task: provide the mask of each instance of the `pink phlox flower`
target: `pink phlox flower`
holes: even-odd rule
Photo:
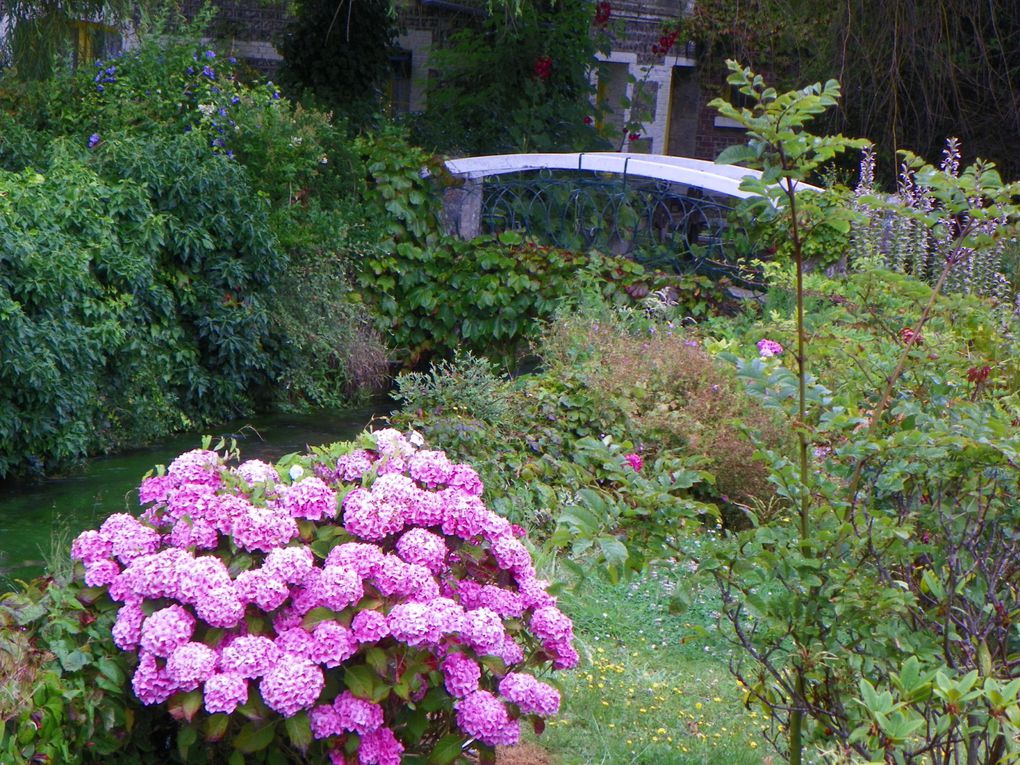
[[[478,497],[466,494],[460,490],[447,488],[440,492],[445,504],[442,525],[443,534],[469,539],[481,535],[484,526],[485,515],[488,511]]]
[[[639,454],[635,453],[631,453],[624,456],[625,460],[635,472],[640,472],[643,467],[643,460]]]
[[[424,566],[434,573],[438,573],[445,569],[446,565],[445,560],[447,552],[446,544],[443,538],[422,528],[412,528],[404,533],[398,540],[396,544],[396,552],[405,562],[418,564]]]
[[[560,703],[560,693],[550,685],[541,682],[529,674],[511,672],[504,676],[499,685],[499,691],[501,695],[519,708],[523,714],[535,714],[547,717],[557,714]]]
[[[298,528],[294,519],[285,513],[276,509],[252,507],[245,515],[235,518],[233,526],[233,536],[235,544],[248,551],[258,551],[267,552],[277,547],[283,547],[298,535]]]
[[[166,669],[167,674],[176,684],[178,690],[185,691],[190,691],[195,689],[215,673],[217,658],[216,652],[203,643],[197,642],[188,642],[176,648],[170,656],[167,662]]]
[[[353,695],[349,690],[346,690],[334,700],[333,706],[340,718],[340,722],[344,729],[364,735],[376,730],[383,724],[384,714],[381,706]]]
[[[389,632],[386,616],[378,611],[367,609],[358,612],[354,617],[352,623],[352,631],[355,638],[361,643],[374,643],[388,636]]]
[[[527,549],[522,543],[512,536],[500,536],[490,542],[490,550],[497,563],[502,569],[517,572],[527,569],[532,566],[531,556]]]
[[[140,504],[145,505],[153,504],[158,505],[163,505],[167,500],[169,492],[175,487],[176,483],[175,479],[167,475],[154,475],[144,479],[139,486],[139,500]]]
[[[294,626],[278,632],[274,642],[281,652],[311,660],[316,655],[317,645],[312,635],[301,626]]]
[[[505,705],[495,696],[487,691],[477,690],[463,699],[456,701],[454,705],[458,727],[463,731],[489,746],[508,745],[507,742],[515,743],[519,735],[519,725],[517,729],[517,737],[515,738],[513,731],[515,721],[510,719]]]
[[[73,559],[80,560],[86,564],[110,558],[113,551],[112,541],[97,530],[87,530],[78,535],[71,544],[71,554]]]
[[[359,648],[359,644],[350,630],[338,622],[327,620],[315,625],[312,635],[315,645],[311,659],[317,663],[329,668],[340,666],[348,659],[356,653]]]
[[[154,655],[143,650],[139,656],[139,661],[132,678],[132,688],[137,698],[145,705],[159,704],[165,701],[176,692],[176,684],[158,664]]]
[[[336,495],[320,478],[312,476],[301,480],[289,486],[280,486],[280,497],[275,501],[274,505],[293,517],[315,521],[335,517],[337,512],[337,500]]]
[[[100,534],[111,542],[112,554],[124,564],[130,563],[133,559],[142,555],[153,553],[159,549],[161,537],[155,529],[143,525],[133,516],[123,513],[119,513],[109,516],[100,528]]]
[[[207,712],[211,714],[221,713],[232,714],[238,706],[247,702],[248,694],[248,681],[236,673],[225,672],[220,674],[214,674],[206,680],[204,687],[204,705]]]
[[[180,605],[174,604],[165,608],[158,610],[144,620],[141,629],[140,644],[143,649],[154,656],[166,658],[179,646],[191,641],[195,625],[195,618]]]
[[[171,463],[166,473],[180,485],[187,484],[199,484],[217,487],[221,484],[219,456],[214,452],[200,449],[196,449],[180,455]]]
[[[502,621],[497,613],[488,608],[483,607],[475,609],[467,610],[465,614],[464,623],[461,634],[465,642],[480,654],[486,654],[493,653],[501,648],[506,636]]]
[[[297,546],[275,548],[268,553],[262,567],[267,575],[290,584],[300,583],[314,566],[314,555],[309,547],[301,545]]]
[[[469,495],[480,496],[483,494],[484,488],[483,484],[478,474],[474,468],[466,464],[455,464],[447,482],[449,487],[458,489]]]
[[[209,625],[213,627],[231,628],[236,626],[243,618],[245,608],[232,583],[210,589],[199,594],[195,604],[196,611],[199,617]]]
[[[456,698],[463,698],[478,690],[481,673],[478,663],[461,653],[451,653],[442,661],[441,670],[444,677],[444,684],[450,695]]]
[[[362,737],[358,751],[359,765],[401,765],[404,747],[390,728],[382,726]]]
[[[264,483],[268,485],[275,485],[279,480],[279,474],[274,466],[259,460],[252,460],[244,461],[232,471],[250,486],[260,483]]]
[[[312,733],[315,739],[321,739],[342,735],[345,731],[340,718],[333,705],[318,705],[311,709],[309,716]]]
[[[376,545],[372,544],[348,542],[334,547],[326,557],[325,565],[345,566],[356,571],[361,578],[365,579],[373,575],[384,555],[381,549]]]
[[[124,604],[119,610],[112,631],[113,642],[123,651],[130,651],[138,648],[141,638],[141,626],[146,617],[139,601]]]
[[[775,341],[767,339],[762,339],[757,344],[758,351],[761,358],[770,358],[782,354],[784,349],[783,349],[782,345]]]
[[[238,637],[223,649],[220,658],[220,666],[222,671],[232,673],[247,679],[259,678],[269,672],[278,662],[282,653],[280,649],[272,639],[264,636],[257,636],[247,635]]]
[[[338,480],[350,482],[361,480],[363,476],[373,468],[374,457],[369,451],[358,449],[338,458],[335,473]]]
[[[290,589],[284,580],[275,577],[263,568],[242,572],[237,577],[234,582],[235,591],[242,603],[255,603],[263,612],[271,612],[282,606],[291,595]]]
[[[411,602],[395,605],[388,615],[387,620],[391,635],[396,639],[413,647],[419,647],[424,645],[438,643],[440,636],[430,619],[430,609],[427,603]]]
[[[117,563],[111,560],[99,560],[85,564],[85,582],[88,587],[102,587],[107,586],[113,583],[121,572],[121,570]]]
[[[408,459],[408,473],[410,478],[430,488],[434,488],[447,483],[453,475],[453,464],[443,451],[423,450],[415,453]]]
[[[324,686],[324,677],[321,669],[310,660],[284,652],[277,663],[260,681],[260,691],[265,704],[286,718],[292,717],[302,710],[311,708],[315,703]]]
[[[358,537],[371,541],[378,541],[403,529],[404,521],[402,510],[399,506],[387,501],[381,501],[366,489],[358,488],[347,495],[343,502],[344,515],[343,524],[348,531]]]
[[[183,549],[191,548],[200,549],[216,549],[219,541],[216,529],[207,521],[201,518],[192,521],[187,518],[182,518],[176,522],[169,536],[169,543],[175,547]]]

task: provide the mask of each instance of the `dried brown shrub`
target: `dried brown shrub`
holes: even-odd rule
[[[745,430],[753,431],[766,445],[782,449],[789,441],[779,422],[744,391],[733,370],[707,353],[694,336],[681,330],[668,331],[664,328],[637,337],[620,323],[609,318],[599,322],[565,321],[549,328],[542,349],[547,364],[585,363],[591,386],[603,399],[621,405],[629,418],[634,442],[640,441],[647,457],[663,449],[680,449],[703,457],[707,468],[715,473],[717,493],[736,503],[747,504],[756,499],[766,502],[774,495],[766,466],[754,456],[756,449]]]

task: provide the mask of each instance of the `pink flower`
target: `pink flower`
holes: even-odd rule
[[[141,629],[140,644],[143,649],[154,656],[168,658],[176,648],[190,641],[194,632],[195,618],[179,605],[175,604],[155,612],[144,620]]]
[[[141,626],[146,617],[139,603],[127,603],[119,609],[112,631],[112,636],[115,644],[122,650],[126,651],[138,649],[141,638]]]
[[[312,635],[315,644],[313,651],[312,660],[329,668],[340,666],[358,651],[359,645],[351,631],[338,622],[326,620],[315,626]]]
[[[502,696],[518,706],[523,714],[536,714],[546,717],[554,715],[558,711],[560,703],[560,696],[558,691],[553,687],[539,681],[529,674],[512,672],[503,677],[499,685],[499,691]]]
[[[279,480],[279,476],[274,466],[258,460],[249,460],[240,464],[233,472],[244,480],[250,485],[260,483],[264,483],[268,485],[275,485]]]
[[[438,573],[444,569],[446,565],[445,560],[447,552],[447,548],[443,538],[422,528],[412,528],[402,535],[396,544],[396,550],[398,554],[405,562],[418,564],[424,566],[434,573]]]
[[[344,513],[343,524],[348,531],[356,536],[369,541],[379,541],[392,534],[399,532],[405,525],[401,507],[389,501],[377,499],[375,495],[360,487],[347,495],[343,502]]]
[[[375,571],[384,555],[382,551],[377,545],[371,544],[349,542],[334,547],[329,553],[325,561],[326,566],[334,565],[345,566],[354,570],[364,579],[370,577]]]
[[[96,530],[87,530],[78,535],[72,543],[71,550],[72,558],[82,561],[86,564],[109,558],[112,554],[113,546],[111,540]]]
[[[197,599],[195,606],[197,614],[200,618],[212,627],[233,628],[244,618],[244,605],[241,601],[232,583],[202,592]]]
[[[320,479],[316,477],[309,477],[289,486],[280,487],[280,498],[274,502],[276,506],[293,517],[316,521],[326,518],[334,518],[337,512],[337,501],[335,493]]]
[[[214,452],[206,450],[197,449],[185,453],[177,457],[170,465],[166,473],[180,485],[189,484],[202,484],[214,487],[219,487],[221,481],[219,473],[220,468],[218,455]]]
[[[176,684],[158,664],[154,655],[143,650],[139,656],[139,663],[132,678],[132,688],[137,698],[145,705],[157,704],[167,700],[176,690]]]
[[[340,719],[340,723],[344,729],[364,735],[376,730],[383,724],[384,717],[382,708],[378,704],[356,697],[349,691],[345,691],[335,700],[333,705]]]
[[[320,739],[342,735],[345,729],[341,723],[341,719],[333,705],[318,705],[310,711],[309,716],[313,738]]]
[[[491,746],[515,744],[519,737],[519,727],[516,721],[510,719],[506,707],[492,694],[483,690],[479,690],[454,703],[457,725],[466,733],[477,738],[484,744]]]
[[[247,513],[235,519],[233,526],[233,537],[236,544],[246,550],[267,552],[277,547],[282,547],[299,534],[297,525],[293,518],[280,510],[265,508],[252,507]]]
[[[216,667],[217,659],[216,653],[202,642],[188,642],[175,649],[168,659],[166,667],[167,674],[176,684],[178,690],[187,691],[193,690],[213,675]]]
[[[639,454],[635,453],[632,453],[625,455],[624,459],[631,467],[636,472],[640,472],[643,467],[643,460]]]
[[[412,455],[408,461],[408,472],[411,478],[429,488],[434,488],[441,484],[446,484],[453,474],[454,466],[446,456],[444,452],[423,450]]]
[[[264,636],[241,636],[233,640],[222,652],[220,660],[220,665],[223,671],[248,679],[252,679],[261,677],[270,671],[280,659],[281,652],[272,639]]]
[[[444,678],[444,685],[452,697],[463,698],[478,690],[481,676],[481,670],[478,663],[461,653],[450,653],[442,663],[441,668]]]
[[[338,480],[351,482],[360,480],[367,473],[371,470],[374,461],[371,453],[363,449],[359,449],[342,456],[337,461],[335,473]]]
[[[247,681],[238,674],[226,672],[221,674],[214,674],[206,680],[204,687],[204,705],[207,712],[211,714],[220,713],[232,714],[238,706],[247,702],[248,694],[248,688]]]
[[[286,653],[284,653],[276,664],[262,679],[260,683],[261,694],[267,706],[285,717],[292,717],[302,710],[313,706],[324,686],[324,677],[321,669],[309,660]]]
[[[99,560],[85,564],[85,582],[88,587],[98,587],[107,586],[114,582],[121,571],[116,562],[109,560]]]
[[[340,611],[350,605],[355,604],[364,596],[364,592],[361,578],[356,571],[345,566],[331,565],[323,568],[318,584],[318,596],[319,604],[335,611]]]
[[[756,344],[761,358],[770,358],[782,354],[784,350],[782,346],[777,342],[767,339],[762,339]]]
[[[465,642],[480,654],[492,653],[501,648],[504,642],[506,635],[501,618],[492,610],[483,607],[466,611],[464,622],[461,633]]]
[[[362,610],[355,615],[352,621],[352,631],[355,638],[361,643],[374,643],[389,635],[389,629],[385,615],[377,611],[371,610]]]
[[[401,765],[404,747],[390,728],[382,726],[363,736],[358,751],[359,765]]]

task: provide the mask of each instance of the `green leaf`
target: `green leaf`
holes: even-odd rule
[[[465,737],[457,734],[447,734],[438,741],[428,759],[428,765],[449,765],[454,762],[462,753]]]
[[[204,740],[210,742],[216,742],[222,740],[226,732],[230,722],[230,716],[226,714],[213,714],[205,721],[205,727]]]
[[[196,730],[191,724],[179,729],[176,742],[178,751],[182,760],[186,762],[188,758],[188,753],[192,745],[197,741],[198,735]]]
[[[306,751],[312,741],[312,735],[309,718],[307,712],[301,712],[294,716],[285,719],[285,728],[292,744],[302,752]]]
[[[359,665],[348,668],[345,672],[344,679],[346,687],[350,690],[352,694],[360,698],[368,700],[372,700],[374,691],[377,681],[377,677],[371,668],[365,665]]]
[[[253,721],[244,725],[232,742],[235,749],[241,752],[248,754],[263,750],[271,743],[275,735],[276,721],[267,722]]]

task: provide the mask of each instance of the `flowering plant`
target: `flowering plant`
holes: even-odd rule
[[[121,604],[112,633],[118,648],[138,655],[131,688],[144,705],[164,704],[183,725],[177,744],[185,753],[201,734],[210,744],[227,739],[242,753],[264,750],[275,742],[340,763],[399,765],[405,751],[441,764],[457,761],[469,745],[484,752],[518,741],[522,719],[536,726],[559,709],[559,692],[527,671],[549,664],[556,670],[576,666],[571,624],[537,575],[519,529],[483,506],[481,481],[471,466],[451,462],[443,452],[426,450],[393,428],[364,434],[358,444],[340,444],[271,464],[250,460],[232,468],[218,453],[201,448],[184,454],[140,484],[141,518],[119,513],[74,540],[71,555],[84,564],[84,581]]]

